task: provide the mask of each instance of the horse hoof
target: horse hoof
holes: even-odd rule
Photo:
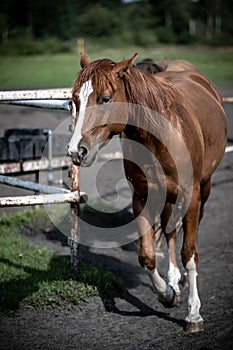
[[[158,298],[160,303],[162,303],[165,307],[169,308],[173,307],[177,304],[178,300],[175,291],[172,286],[168,285],[167,286],[165,294],[159,294],[159,296]]]
[[[187,332],[192,333],[204,331],[204,323],[203,321],[195,322],[190,322],[186,321],[186,323],[184,329]]]

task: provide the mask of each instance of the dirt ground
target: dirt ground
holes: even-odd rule
[[[206,212],[199,230],[199,246],[200,262],[198,282],[202,306],[201,313],[205,321],[205,332],[190,334],[183,331],[184,319],[187,312],[187,291],[183,290],[182,299],[179,306],[171,309],[167,309],[159,303],[146,273],[139,265],[137,257],[138,243],[134,241],[122,246],[113,248],[96,248],[82,245],[80,249],[81,260],[95,266],[100,266],[114,273],[124,281],[125,288],[122,298],[117,297],[113,300],[104,300],[99,297],[92,298],[80,308],[75,308],[71,311],[53,310],[42,311],[19,309],[16,317],[0,316],[0,350],[7,350],[19,349],[24,350],[38,349],[49,350],[98,350],[107,349],[142,350],[158,348],[162,350],[173,349],[190,349],[207,350],[224,349],[229,350],[233,348],[233,237],[233,217],[232,213],[233,199],[233,153],[226,153],[214,176],[211,194],[206,206]],[[65,238],[58,234],[49,236],[42,233],[33,238],[33,243],[54,249],[58,254],[69,255],[70,251]],[[165,275],[167,268],[167,261],[162,257],[158,257],[159,270]],[[9,124],[3,121],[1,113],[1,123],[0,128]],[[29,119],[24,117],[19,119],[20,123]],[[180,250],[181,236],[178,242],[178,251]],[[112,177],[116,176],[113,171]]]

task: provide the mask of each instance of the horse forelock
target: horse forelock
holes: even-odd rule
[[[93,87],[94,91],[102,93],[106,87],[110,85],[114,90],[116,88],[115,87],[112,70],[114,63],[112,60],[108,59],[99,59],[101,60],[94,61],[89,64],[82,69],[77,78],[74,84],[73,89],[73,99],[76,100],[79,92],[81,88],[86,81],[91,80]]]

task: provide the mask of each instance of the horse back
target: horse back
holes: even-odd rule
[[[199,71],[196,66],[191,63],[191,62],[184,60],[174,60],[169,62],[168,62],[167,66],[165,70],[168,71],[175,71],[179,72],[184,71],[190,71],[199,72]]]
[[[222,98],[216,87],[205,76],[200,73],[192,71],[185,71],[181,72],[163,72],[156,76],[158,80],[161,79],[161,85],[163,79],[171,83],[174,90],[182,101],[182,106],[187,113],[187,117],[192,119],[193,123],[200,130],[199,134],[202,140],[198,140],[203,144],[203,160],[202,181],[208,180],[221,160],[225,150],[227,133],[226,130],[226,116],[222,104]]]
[[[219,92],[215,86],[209,79],[199,72],[197,71],[167,71],[159,74],[159,76],[165,79],[181,89],[184,94],[188,93],[187,88],[188,87],[196,91],[198,90],[205,93],[207,92],[213,96],[221,105],[222,103],[222,98]]]

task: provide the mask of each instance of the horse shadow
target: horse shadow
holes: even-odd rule
[[[128,291],[129,290],[125,290],[122,297],[126,302],[132,306],[133,306],[138,309],[138,311],[134,311],[122,310],[118,307],[117,307],[115,302],[114,299],[108,300],[104,300],[102,297],[102,301],[106,311],[111,313],[115,313],[126,317],[147,317],[154,316],[160,319],[161,319],[177,324],[183,328],[184,328],[186,322],[182,319],[170,316],[169,312],[164,312],[156,310],[148,305]]]
[[[92,266],[99,267],[112,272],[115,275],[122,280],[124,286],[122,292],[119,294],[106,298],[104,296],[100,295],[105,311],[111,313],[115,313],[124,317],[147,317],[154,316],[160,319],[163,319],[170,322],[175,323],[184,328],[185,323],[183,319],[170,316],[169,309],[164,309],[167,311],[158,311],[143,300],[143,294],[141,299],[135,296],[133,290],[140,286],[145,288],[145,294],[147,294],[146,288],[155,300],[155,304],[160,302],[156,300],[156,295],[148,277],[148,283],[141,276],[145,273],[141,266],[130,263],[109,255],[101,254],[92,251],[89,247],[81,246],[80,253],[81,260]],[[137,253],[137,241],[124,246],[126,256],[130,252]],[[122,302],[118,303],[120,298]],[[137,264],[137,259],[135,259],[135,260]]]

